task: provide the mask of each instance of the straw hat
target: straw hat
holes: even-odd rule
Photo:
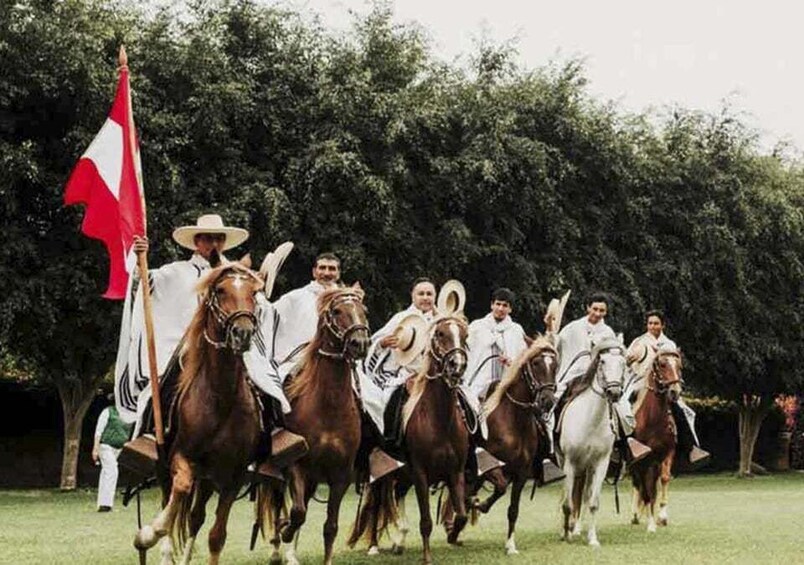
[[[403,318],[393,333],[399,340],[398,346],[391,350],[391,356],[398,366],[405,366],[410,364],[415,361],[427,345],[428,328],[428,324],[424,317],[414,313]]]
[[[175,229],[172,235],[174,240],[181,246],[194,251],[196,247],[194,240],[195,236],[201,234],[226,234],[226,239],[223,249],[224,251],[233,248],[247,240],[249,236],[249,232],[245,229],[227,226],[224,225],[221,216],[216,214],[207,214],[199,217],[195,226],[183,226]]]
[[[438,295],[436,307],[439,315],[445,316],[449,316],[463,311],[466,303],[466,295],[464,287],[458,280],[452,279],[443,284]]]

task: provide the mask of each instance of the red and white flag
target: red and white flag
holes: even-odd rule
[[[108,288],[103,296],[110,299],[124,299],[130,272],[136,266],[131,251],[134,235],[145,236],[145,219],[144,200],[141,189],[141,173],[138,147],[132,113],[128,69],[125,63],[125,53],[121,52],[121,66],[116,96],[108,118],[98,134],[78,162],[67,183],[64,197],[66,205],[81,203],[87,205],[81,229],[88,237],[103,240],[110,255],[110,271]]]

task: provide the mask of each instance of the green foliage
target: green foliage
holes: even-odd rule
[[[506,284],[518,294],[515,316],[534,332],[550,298],[572,288],[567,320],[580,315],[585,293],[600,288],[612,293],[611,324],[631,337],[643,331],[642,311],[662,307],[670,317],[670,332],[686,352],[688,387],[738,401],[743,393],[763,394],[800,388],[802,343],[803,186],[801,166],[757,153],[752,137],[727,108],[717,116],[677,109],[659,117],[626,115],[589,97],[582,66],[577,60],[533,70],[516,68],[510,46],[481,45],[468,70],[436,63],[420,30],[393,24],[390,6],[380,3],[345,36],[333,38],[293,13],[248,2],[196,1],[180,17],[167,8],[147,12],[98,0],[26,1],[0,7],[0,204],[8,242],[0,252],[1,305],[0,338],[11,356],[32,361],[43,379],[98,377],[112,364],[119,307],[100,298],[107,268],[102,247],[78,234],[80,210],[62,208],[61,193],[71,167],[102,124],[111,101],[118,45],[127,43],[147,194],[151,263],[157,265],[183,256],[169,237],[174,227],[211,210],[252,231],[248,247],[258,258],[281,241],[291,239],[298,245],[277,283],[281,292],[306,280],[315,254],[331,249],[343,257],[346,281],[360,279],[366,290],[374,326],[408,303],[409,283],[416,277],[459,278],[467,285],[471,318],[485,313],[492,288]]]

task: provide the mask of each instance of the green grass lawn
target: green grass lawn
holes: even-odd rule
[[[630,492],[621,492],[622,514],[615,514],[613,489],[605,487],[599,522],[600,549],[594,551],[579,539],[569,544],[560,541],[559,485],[538,490],[533,501],[523,500],[517,537],[520,555],[508,558],[504,555],[507,497],[502,499],[476,526],[466,528],[463,548],[448,547],[442,527],[437,527],[432,538],[435,562],[468,564],[509,563],[707,563],[803,563],[801,517],[804,513],[804,474],[794,473],[739,481],[730,475],[680,477],[671,485],[671,525],[649,535],[643,526],[629,525]],[[92,565],[138,563],[132,542],[136,527],[136,509],[134,503],[126,509],[119,505],[109,514],[96,513],[94,490],[65,493],[54,490],[0,491],[0,563]],[[348,550],[343,542],[354,518],[357,497],[350,493],[343,506],[335,562],[386,564],[417,563],[422,556],[415,496],[409,496],[407,505],[411,526],[407,553],[398,557],[385,552],[377,557],[367,557],[364,549]],[[233,564],[267,563],[270,547],[261,541],[253,553],[247,549],[253,509],[247,502],[238,502],[232,513],[222,562]],[[300,538],[299,556],[303,563],[317,563],[321,559],[324,506],[314,503]],[[194,562],[206,563],[206,538],[215,502],[214,497],[209,508],[208,521],[201,533]],[[158,509],[156,493],[153,488],[144,499],[144,517],[150,520]],[[149,563],[159,563],[156,549],[149,554]]]

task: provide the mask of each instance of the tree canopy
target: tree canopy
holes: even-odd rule
[[[486,313],[492,288],[505,284],[517,293],[515,315],[532,333],[551,297],[574,290],[567,317],[580,316],[586,292],[601,288],[612,295],[611,325],[631,337],[643,332],[642,312],[650,307],[666,310],[671,334],[686,352],[692,388],[732,398],[800,388],[801,380],[804,227],[802,166],[759,151],[752,136],[728,108],[714,115],[673,108],[659,117],[627,114],[587,93],[583,67],[577,60],[531,69],[517,68],[509,48],[480,44],[468,68],[439,63],[418,29],[394,24],[390,8],[381,2],[346,35],[334,36],[292,12],[248,2],[197,1],[183,14],[100,0],[24,0],[0,6],[0,204],[6,241],[0,252],[0,337],[3,351],[34,365],[41,379],[95,386],[114,360],[120,305],[101,299],[108,264],[101,245],[78,234],[81,209],[62,207],[63,188],[70,170],[102,124],[114,93],[117,50],[124,42],[129,53],[135,119],[140,135],[153,266],[183,256],[169,236],[174,228],[212,210],[252,232],[247,249],[260,257],[284,239],[298,245],[278,281],[282,292],[305,282],[316,254],[329,249],[343,257],[345,278],[363,283],[375,327],[408,302],[409,283],[417,276],[461,279],[468,288],[470,318]]]

